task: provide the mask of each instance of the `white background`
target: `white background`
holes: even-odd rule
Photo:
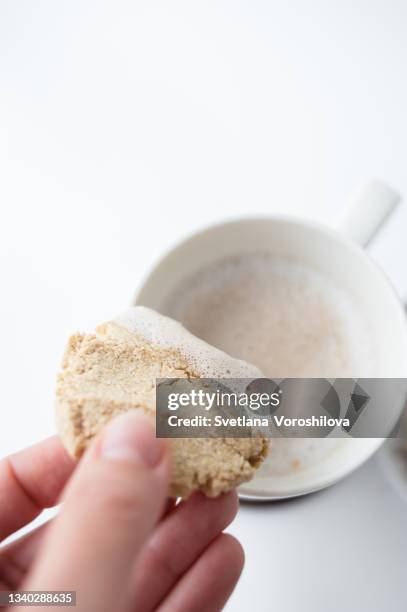
[[[349,191],[363,176],[380,176],[407,195],[406,152],[407,127],[406,116],[407,4],[401,0],[347,0],[135,1],[0,1],[0,312],[1,390],[0,453],[6,454],[52,433],[54,380],[66,338],[72,330],[89,328],[125,307],[145,274],[163,251],[193,230],[216,220],[241,215],[283,211],[333,223]],[[405,610],[404,588],[407,566],[407,512],[373,460],[349,479],[330,490],[299,501],[262,507],[244,507],[232,530],[247,546],[247,565],[243,578],[229,606],[229,610],[361,610]],[[407,279],[405,274],[407,211],[400,208],[370,250],[404,297],[407,293]]]

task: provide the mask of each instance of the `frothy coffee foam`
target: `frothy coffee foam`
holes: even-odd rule
[[[264,254],[253,254],[222,260],[203,269],[192,278],[188,278],[178,286],[163,306],[162,311],[182,322],[192,333],[235,357],[254,363],[269,377],[368,377],[372,375],[373,367],[369,331],[360,312],[350,296],[329,278],[301,263]],[[279,476],[304,469],[322,460],[342,443],[337,439],[312,440],[304,439],[274,439],[271,454],[259,471],[256,481],[272,476]]]
[[[369,335],[362,317],[349,295],[321,273],[301,263],[275,258],[269,255],[253,254],[223,260],[207,267],[191,278],[187,279],[176,289],[163,306],[163,311],[183,323],[192,333],[233,356],[255,364],[269,377],[368,377],[372,369]]]
[[[154,345],[177,350],[182,354],[201,377],[214,378],[228,377],[233,378],[255,378],[263,376],[257,367],[243,361],[231,357],[222,351],[208,344],[204,341],[194,336],[179,323],[147,307],[137,306],[128,309],[113,320],[116,324],[129,330]]]

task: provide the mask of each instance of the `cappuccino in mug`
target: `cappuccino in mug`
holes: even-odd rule
[[[190,332],[234,357],[250,362],[259,367],[266,376],[272,378],[297,377],[368,377],[374,374],[374,359],[368,326],[351,296],[328,276],[295,259],[283,259],[273,255],[260,253],[241,255],[222,259],[203,268],[176,286],[163,304],[162,312],[182,322]],[[341,441],[334,439],[319,440],[303,439],[275,439],[272,456],[260,471],[265,475],[282,474],[304,468],[325,458]]]

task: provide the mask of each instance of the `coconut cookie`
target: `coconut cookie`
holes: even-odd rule
[[[141,410],[155,420],[156,378],[256,378],[264,376],[258,368],[245,362],[234,359],[190,334],[182,325],[147,308],[132,307],[116,319],[97,327],[95,333],[73,335],[68,342],[58,380],[56,409],[58,430],[62,440],[71,455],[78,458],[106,423],[118,414],[132,409]],[[193,491],[199,490],[212,497],[229,490],[250,479],[266,455],[268,446],[265,438],[206,438],[184,439],[170,439],[172,461],[171,496],[187,498]]]

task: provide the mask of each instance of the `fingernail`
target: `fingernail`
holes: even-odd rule
[[[114,460],[127,460],[142,464],[148,467],[155,467],[160,461],[162,457],[164,449],[164,441],[156,438],[154,426],[151,420],[146,416],[133,413],[126,413],[115,418],[107,427],[103,435],[101,445],[101,453],[103,457]]]

